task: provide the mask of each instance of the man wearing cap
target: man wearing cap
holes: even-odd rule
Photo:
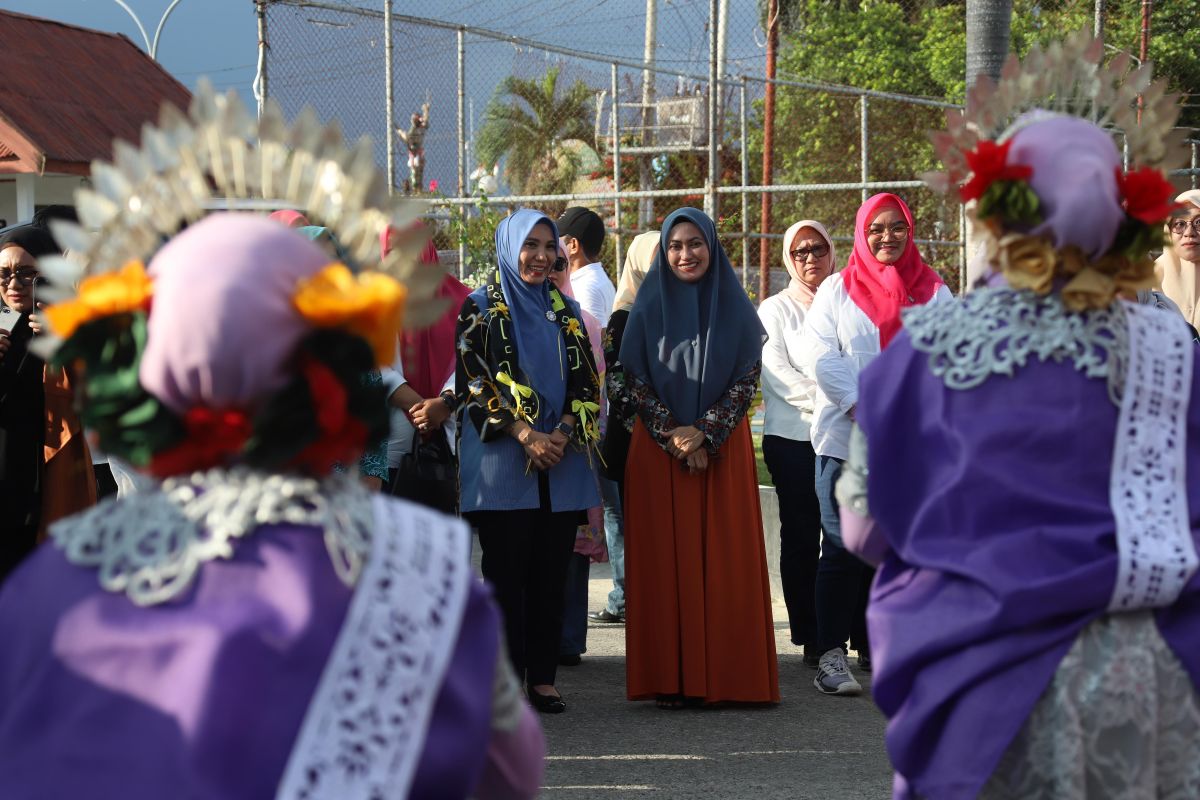
[[[607,325],[615,297],[615,287],[599,260],[606,233],[604,222],[595,212],[583,207],[570,207],[557,221],[567,259],[571,288],[581,307],[592,315],[603,325]],[[600,481],[604,503],[605,537],[613,574],[613,588],[609,595],[607,606],[603,611],[586,614],[587,618],[597,622],[624,622],[624,604],[623,524],[616,485],[602,477]],[[572,613],[576,607],[569,599],[566,608],[561,663],[571,665],[578,663],[578,644],[583,638],[571,630],[588,622],[580,612]],[[577,582],[587,580],[587,557],[576,554],[568,582],[568,597],[586,597],[586,588],[581,588]]]

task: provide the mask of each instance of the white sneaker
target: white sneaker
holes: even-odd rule
[[[842,648],[838,647],[829,650],[821,655],[816,674],[813,682],[815,687],[823,693],[833,695],[856,696],[862,694],[862,687],[855,679],[850,672],[845,653]]]

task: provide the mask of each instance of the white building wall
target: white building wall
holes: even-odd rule
[[[35,208],[55,204],[74,205],[74,191],[87,183],[87,178],[71,175],[46,175],[33,177],[33,203]],[[29,218],[20,218],[18,213],[17,194],[17,179],[24,176],[2,175],[0,179],[0,218],[4,225],[12,225],[21,222],[28,222]]]

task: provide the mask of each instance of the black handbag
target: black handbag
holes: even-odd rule
[[[393,495],[450,514],[456,514],[458,506],[458,482],[457,459],[451,450],[445,431],[438,431],[426,440],[415,431],[410,452],[402,456],[389,492]]]

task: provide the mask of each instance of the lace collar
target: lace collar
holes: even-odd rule
[[[148,606],[171,601],[189,588],[199,568],[209,560],[232,557],[234,542],[266,524],[312,525],[323,529],[325,542],[338,576],[348,587],[355,584],[371,548],[372,514],[370,495],[351,478],[333,475],[323,481],[292,475],[267,474],[239,468],[230,470],[215,470],[167,479],[154,491],[137,493],[115,501],[109,501],[52,525],[50,534],[72,564],[98,569],[101,586],[107,591],[124,593],[137,605]]]
[[[1043,296],[1007,288],[987,288],[970,293],[959,303],[915,307],[904,312],[904,324],[914,348],[928,355],[930,368],[949,388],[959,390],[972,389],[994,375],[1011,376],[1032,358],[1042,361],[1070,362],[1075,369],[1093,378],[1106,378],[1110,397],[1115,406],[1121,404],[1129,346],[1124,303],[1117,302],[1104,309],[1075,313],[1068,311],[1056,295]]]

